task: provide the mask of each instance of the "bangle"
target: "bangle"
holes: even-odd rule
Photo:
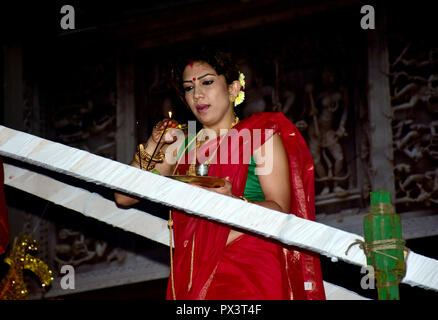
[[[136,163],[140,163],[140,157],[142,162],[149,163],[150,161],[150,165],[149,168],[151,168],[152,164],[155,163],[161,163],[164,161],[165,155],[161,150],[153,157],[149,154],[147,152],[142,143],[139,146],[139,151],[135,153],[134,160]]]
[[[149,163],[149,159],[151,158],[141,158],[143,159],[141,163],[140,164],[139,158],[137,152],[133,160],[133,163],[135,163],[139,166],[141,170],[148,171],[150,171],[154,173],[160,174],[155,168],[154,170],[156,163],[159,161],[154,161],[154,159],[151,160],[148,168],[146,168],[146,164]]]
[[[139,147],[142,160],[144,160],[142,159],[149,161],[152,157],[152,161],[162,163],[165,157],[165,154],[160,150],[158,150],[158,153],[154,155],[153,159],[152,156],[153,155],[148,154],[146,150],[147,146],[146,145],[146,149],[143,145],[144,144],[140,144]]]
[[[240,198],[246,202],[249,202],[249,200],[245,197],[244,196],[240,196]]]
[[[154,169],[156,164],[155,162],[151,162],[148,169],[146,167],[146,163],[143,167],[143,162],[141,165],[139,161],[138,162],[138,157],[136,157],[135,159],[134,157],[133,163],[136,163],[139,167],[142,170],[147,171],[151,171],[155,170],[156,172],[156,169]]]

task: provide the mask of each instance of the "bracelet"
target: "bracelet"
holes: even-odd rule
[[[246,202],[249,202],[249,200],[245,197],[244,196],[240,196],[240,198]]]
[[[151,159],[151,156],[148,154],[147,153],[144,157],[142,154],[141,160],[142,162],[149,163],[149,161],[152,163],[162,163],[164,160],[165,155],[161,152],[159,152],[159,154],[155,157]],[[134,161],[138,163],[140,162],[138,154],[139,153],[135,153],[134,160]]]
[[[150,171],[154,170],[155,164],[156,164],[155,162],[151,162],[148,169],[146,169],[146,164],[147,166],[146,162],[144,165],[142,161],[141,165],[138,159],[138,156],[136,156],[135,158],[134,156],[133,163],[134,163],[138,165],[140,169],[146,171]]]
[[[147,152],[142,143],[139,146],[139,151],[135,153],[134,160],[135,162],[140,163],[139,153],[141,156],[142,163],[144,161],[147,163],[151,162],[151,166],[152,164],[152,162],[158,163],[162,163],[164,161],[165,155],[161,150],[152,158],[153,157],[149,154]]]
[[[142,158],[142,162],[140,163],[138,155],[138,153],[136,153],[133,160],[133,163],[137,164],[140,168],[141,170],[148,171],[153,171],[157,162],[162,162],[162,160],[160,161],[154,161],[154,159],[152,159],[149,163],[150,158],[148,157]],[[148,168],[147,165],[147,164],[149,164]]]
[[[149,154],[148,154],[146,150],[142,144],[141,143],[139,147],[140,149],[140,153],[143,160],[143,158],[148,161],[152,158],[152,161],[161,163],[162,162],[163,162],[165,155],[161,150],[158,150],[158,152],[154,157],[154,158]]]

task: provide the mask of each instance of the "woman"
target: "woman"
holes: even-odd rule
[[[158,123],[147,143],[146,154],[143,163],[152,163],[154,172],[164,175],[178,174],[183,175],[193,175],[196,168],[192,159],[209,165],[208,175],[225,179],[225,186],[209,190],[233,197],[237,197],[280,212],[293,213],[303,218],[314,219],[313,163],[308,148],[296,128],[280,113],[259,113],[241,121],[235,116],[234,107],[243,100],[244,80],[228,55],[203,49],[182,59],[172,69],[172,80],[179,95],[204,128],[194,137],[188,137],[175,153],[165,151],[176,142],[170,131],[165,136],[161,154],[149,161],[167,121]],[[175,239],[175,246],[167,295],[167,299],[325,299],[318,256],[313,253],[289,249],[258,236],[242,233],[229,227],[173,210],[170,221]],[[225,146],[220,144],[231,135],[237,136],[243,132],[249,132],[254,146],[249,153],[236,138]],[[121,205],[133,205],[138,200],[116,193],[116,201]],[[164,154],[177,157],[178,162],[162,160]],[[209,160],[216,154],[221,155],[219,163]],[[238,163],[230,161],[237,152],[240,157]],[[139,157],[137,161],[133,161],[132,165],[139,167]],[[255,132],[269,132],[255,137]],[[200,161],[199,153],[208,155]]]

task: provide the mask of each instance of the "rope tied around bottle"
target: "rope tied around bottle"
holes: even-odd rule
[[[410,250],[405,246],[405,240],[392,238],[391,239],[375,240],[370,242],[366,242],[362,240],[358,239],[349,245],[344,255],[348,255],[348,252],[353,245],[359,245],[359,248],[363,250],[367,258],[370,258],[372,253],[382,255],[400,262],[401,262],[404,267],[404,261],[398,257],[383,251],[385,250],[398,249],[403,249],[405,259]],[[396,281],[381,283],[376,283],[377,287],[386,287],[394,285],[399,284],[405,275],[406,271],[405,267],[401,268],[392,269],[392,271],[397,277]],[[378,274],[379,270],[376,271]]]

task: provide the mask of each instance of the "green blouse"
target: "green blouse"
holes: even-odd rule
[[[256,163],[254,159],[254,156],[252,156],[248,167],[248,171],[246,183],[243,196],[249,200],[256,201],[263,201],[265,200],[263,192],[261,188],[260,183],[258,177],[255,172],[256,168]]]

